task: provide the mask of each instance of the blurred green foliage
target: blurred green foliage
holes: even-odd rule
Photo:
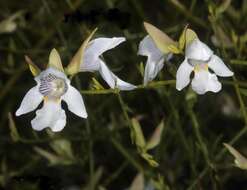
[[[1,0],[0,5],[0,30],[0,104],[1,108],[0,123],[0,185],[2,189],[54,189],[117,190],[125,189],[137,183],[131,190],[138,190],[144,186],[147,190],[156,189],[160,190],[173,189],[207,189],[242,190],[246,189],[247,173],[233,166],[233,158],[221,143],[226,142],[235,146],[242,154],[247,153],[246,139],[247,125],[246,100],[247,32],[247,0],[215,0],[193,1],[171,0],[142,1],[132,0],[75,0],[53,1],[49,0],[33,1],[27,0],[19,1],[15,0],[7,1]],[[128,40],[120,46],[103,55],[108,65],[116,74],[125,80],[134,84],[141,84],[145,58],[136,55],[139,41],[146,35],[143,25],[143,20],[151,23],[167,33],[174,39],[178,39],[186,25],[195,30],[199,37],[215,51],[235,73],[235,77],[223,81],[223,90],[216,94],[211,93],[201,96],[196,95],[189,87],[179,93],[175,88],[174,81],[165,82],[175,78],[176,70],[183,58],[176,55],[170,63],[166,63],[164,68],[156,80],[160,81],[149,87],[127,92],[119,92],[112,90],[91,93],[90,89],[97,84],[107,88],[103,80],[97,75],[90,73],[81,73],[73,79],[72,84],[82,91],[89,117],[86,121],[68,113],[67,125],[61,133],[52,134],[48,129],[41,132],[32,131],[30,122],[35,112],[16,118],[14,113],[28,89],[36,84],[23,56],[28,55],[43,70],[48,62],[49,53],[53,47],[58,50],[62,58],[63,64],[67,65],[69,61],[81,44],[94,28],[99,27],[94,37],[101,37],[125,36]],[[158,139],[157,146],[148,152],[148,157],[145,148],[145,139],[149,139],[161,122],[164,128]],[[154,167],[147,162],[149,156],[160,166]],[[131,135],[131,130],[139,133]]]

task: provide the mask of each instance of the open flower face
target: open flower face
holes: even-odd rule
[[[147,61],[145,67],[144,76],[144,80],[143,82],[145,86],[149,81],[151,81],[155,78],[162,68],[163,68],[165,59],[168,60],[171,58],[172,54],[170,53],[166,55],[159,50],[152,39],[148,34],[140,43],[139,46],[138,54],[141,55],[149,57],[147,59]]]
[[[87,71],[92,72],[99,71],[99,72],[108,85],[112,88],[117,88],[121,90],[131,90],[137,87],[133,85],[124,81],[119,78],[113,73],[110,70],[105,63],[100,57],[104,52],[115,47],[126,40],[122,37],[115,37],[113,38],[98,38],[93,40],[89,42],[88,46],[85,51],[83,59],[81,62],[80,67],[80,71],[84,72]]]
[[[218,56],[214,55],[212,50],[205,44],[201,42],[197,37],[186,47],[185,54],[185,59],[179,67],[176,76],[176,86],[177,90],[181,90],[185,87],[190,83],[190,76],[192,71],[194,71],[194,77],[192,80],[192,88],[195,92],[199,94],[203,94],[208,91],[217,92],[221,90],[222,86],[218,80],[216,75],[223,77],[228,77],[233,75],[233,72],[229,70],[222,60]],[[210,68],[214,73],[209,72]]]
[[[73,87],[70,85],[70,81],[64,73],[57,69],[52,67],[49,67],[34,78],[37,83],[37,85],[29,90],[22,101],[20,106],[16,113],[17,116],[30,112],[36,109],[43,100],[43,107],[36,111],[36,116],[31,122],[32,128],[39,131],[45,128],[50,127],[52,131],[56,132],[62,130],[66,124],[66,116],[64,111],[61,106],[61,100],[64,100],[67,104],[69,110],[78,116],[83,118],[87,118],[87,114],[81,94]]]

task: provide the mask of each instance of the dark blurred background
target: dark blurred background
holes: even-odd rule
[[[246,190],[247,173],[233,166],[233,158],[228,152],[223,152],[223,142],[228,142],[234,139],[235,147],[243,153],[247,153],[246,138],[247,117],[246,112],[246,91],[247,23],[247,0],[232,1],[222,0],[194,0],[190,1],[180,0],[124,0],[59,0],[55,1],[47,0],[36,1],[26,0],[0,0],[0,21],[5,21],[15,14],[15,18],[0,26],[0,171],[0,185],[2,189],[30,189],[45,190],[54,189],[75,190],[79,189],[92,190],[122,190],[130,187],[135,177],[140,172],[140,167],[145,170],[145,190],[158,189],[162,190],[171,189],[203,189]],[[24,55],[28,55],[41,69],[45,69],[51,48],[56,48],[60,54],[65,67],[83,41],[94,28],[98,27],[98,31],[93,38],[123,36],[127,38],[126,42],[104,54],[104,59],[113,72],[124,80],[137,85],[142,83],[143,78],[139,66],[146,61],[145,57],[137,56],[138,44],[146,34],[142,21],[150,22],[177,41],[186,24],[196,32],[201,40],[208,44],[225,62],[235,73],[235,79],[224,79],[222,92],[215,94],[211,93],[201,96],[194,94],[189,87],[179,93],[172,85],[120,93],[129,117],[138,119],[147,139],[163,119],[164,128],[160,145],[150,152],[159,165],[156,169],[139,156],[136,146],[131,143],[129,124],[125,117],[119,99],[115,94],[83,95],[89,116],[87,120],[83,120],[70,113],[63,103],[67,116],[67,125],[62,132],[54,134],[47,130],[37,132],[32,130],[30,121],[35,115],[35,111],[17,118],[14,114],[25,94],[35,83],[24,59]],[[105,88],[109,88],[97,73],[80,73],[73,79],[72,84],[82,90],[92,89],[92,78],[95,77]],[[183,56],[174,56],[170,63],[166,63],[162,71],[155,80],[166,80],[175,79],[176,69],[183,60]],[[200,147],[192,126],[199,126],[205,147]],[[37,147],[45,152],[37,151]]]

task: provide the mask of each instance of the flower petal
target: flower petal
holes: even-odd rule
[[[52,131],[57,132],[62,130],[66,124],[66,117],[65,112],[61,107],[61,106],[60,102],[50,101],[46,101],[41,109],[37,110],[36,113],[36,117],[31,121],[32,127],[35,130],[39,131],[44,129],[45,128],[50,127]]]
[[[148,62],[147,60],[147,63],[145,67],[144,76],[144,84],[145,86],[148,82],[153,80],[161,70],[164,66],[164,56],[158,63],[152,62]]]
[[[199,60],[204,61],[205,61],[209,60],[212,55],[213,55],[213,51],[205,44],[198,39],[194,39],[186,48],[185,53],[186,58],[191,59]]]
[[[126,82],[117,77],[115,74],[110,71],[110,70],[102,60],[100,60],[100,67],[99,71],[102,77],[110,87],[110,88],[115,89],[113,88],[118,88],[120,90],[132,90],[137,87],[136,86]]]
[[[43,98],[42,94],[40,93],[38,89],[38,85],[29,90],[24,97],[22,101],[20,106],[16,112],[16,116],[18,116],[27,113],[36,109],[41,102]]]
[[[186,58],[179,67],[176,74],[176,89],[180,91],[181,90],[189,84],[190,80],[190,76],[192,71],[193,71],[193,68],[188,62]]]
[[[199,94],[203,94],[207,92],[207,91],[211,91],[216,93],[217,92],[221,90],[221,84],[218,80],[216,75],[214,74],[209,73],[207,70],[201,70],[196,72],[195,71],[195,75],[192,81],[192,89]]]
[[[222,59],[215,55],[213,55],[208,63],[208,66],[214,71],[216,75],[220,76],[225,77],[233,76],[233,72],[229,70],[227,66],[226,66],[222,60]]]
[[[124,37],[115,37],[111,38],[98,38],[91,41],[85,51],[84,60],[83,59],[83,64],[80,65],[80,71],[89,71],[91,72],[99,70],[100,64],[99,60],[99,56],[103,54],[104,52],[117,46],[126,40]]]
[[[140,43],[139,46],[138,54],[141,55],[146,56],[148,57],[145,68],[144,77],[144,85],[145,85],[150,81],[154,79],[158,73],[163,67],[164,65],[164,61],[165,57],[163,53],[157,48],[154,42],[148,34]]]
[[[69,110],[78,116],[83,118],[87,118],[88,115],[85,107],[83,99],[79,91],[72,86],[70,85],[68,85],[68,89],[66,93],[62,96],[62,99],[67,103],[68,107]]]
[[[36,82],[39,82],[41,78],[43,78],[48,75],[51,74],[61,78],[67,81],[68,82],[69,80],[66,75],[65,73],[60,71],[55,68],[51,67],[48,68],[40,73],[39,75],[35,77]]]

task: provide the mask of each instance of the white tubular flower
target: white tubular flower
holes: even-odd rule
[[[113,73],[111,72],[104,62],[100,57],[104,52],[117,46],[121,43],[125,41],[125,37],[114,37],[112,38],[98,38],[93,40],[89,42],[89,44],[84,53],[83,59],[81,64],[80,65],[80,71],[84,72],[85,71],[93,72],[98,71],[106,82],[112,89],[117,88],[121,90],[131,90],[137,87],[129,83],[125,82],[119,78]]]
[[[148,57],[146,63],[144,74],[144,80],[143,82],[145,86],[148,82],[153,80],[164,66],[164,62],[165,60],[169,60],[171,58],[172,54],[170,53],[166,55],[159,50],[152,39],[148,34],[140,43],[139,46],[138,54],[141,55],[146,56]]]
[[[21,115],[32,111],[36,109],[43,100],[43,107],[36,111],[36,116],[31,122],[32,128],[39,131],[45,128],[50,127],[53,132],[57,132],[62,130],[66,124],[66,116],[64,111],[61,106],[61,100],[64,100],[67,104],[69,110],[78,116],[83,118],[87,118],[87,114],[83,100],[81,94],[74,87],[70,85],[70,81],[64,73],[59,70],[53,67],[49,67],[40,73],[35,78],[37,85],[29,90],[24,97],[22,101],[20,106],[16,112],[16,117]]]
[[[222,87],[221,83],[218,80],[216,75],[223,77],[233,76],[233,72],[229,70],[222,60],[216,55],[214,55],[213,51],[205,44],[196,38],[186,47],[185,54],[185,59],[179,67],[177,71],[176,78],[176,89],[180,91],[190,83],[190,76],[192,71],[194,71],[194,77],[192,80],[192,88],[195,92],[199,94],[203,94],[208,91],[215,92],[215,93],[220,91]],[[209,72],[209,67],[214,73]]]

